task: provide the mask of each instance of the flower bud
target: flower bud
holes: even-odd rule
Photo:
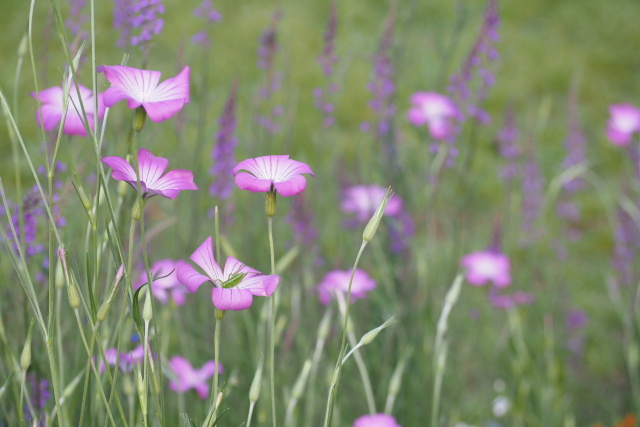
[[[276,211],[276,194],[277,194],[272,184],[270,191],[267,192],[266,199],[265,208],[267,216],[272,217],[275,215]]]
[[[117,193],[119,197],[123,197],[126,195],[127,189],[127,187],[130,185],[125,181],[120,181],[118,184],[117,189]]]
[[[147,293],[143,310],[143,318],[145,322],[149,322],[152,319],[153,315],[151,296],[151,292],[147,292]]]
[[[132,209],[132,213],[131,213],[133,221],[138,221],[142,215],[142,210],[143,212],[145,202],[144,199],[138,198],[136,198],[136,200]]]
[[[137,369],[136,382],[136,386],[139,398],[141,410],[143,414],[147,414],[147,401],[145,391],[144,381],[140,369]]]
[[[254,376],[250,389],[249,396],[250,402],[255,402],[258,400],[260,392],[262,375],[263,365],[264,360],[262,356],[261,356],[259,364]]]
[[[363,242],[369,242],[373,238],[375,234],[383,216],[387,205],[390,199],[394,194],[391,188],[392,187],[388,187],[385,192],[384,196],[377,209],[365,228],[363,235]]]
[[[18,50],[17,52],[19,57],[22,57],[26,55],[28,51],[28,37],[26,33],[21,40],[18,46]]]
[[[80,301],[78,291],[74,282],[75,281],[72,277],[67,287],[69,302],[71,306],[74,310],[78,308],[80,304]]]
[[[312,363],[311,360],[307,359],[304,364],[303,368],[293,388],[292,393],[293,398],[298,400],[302,397],[306,383],[308,375],[310,371]]]
[[[146,117],[147,116],[146,112],[142,106],[141,106],[137,108],[136,109],[134,115],[133,124],[133,128],[136,132],[140,132],[142,130],[145,123]]]
[[[107,300],[100,308],[97,314],[97,321],[99,322],[103,322],[107,317],[111,307],[111,300]]]
[[[57,289],[61,289],[64,285],[64,273],[62,268],[62,264],[59,260],[56,265],[55,271],[54,282]]]
[[[391,317],[381,325],[363,335],[360,341],[360,345],[367,345],[371,343],[383,329],[397,322],[395,315]]]
[[[21,369],[26,372],[31,363],[31,338],[32,336],[33,320],[30,325],[24,347],[21,355],[20,362]]]

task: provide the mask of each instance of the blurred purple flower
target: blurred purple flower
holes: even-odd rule
[[[104,92],[104,105],[110,108],[119,101],[126,100],[128,108],[134,109],[142,106],[151,120],[155,122],[163,121],[172,117],[183,108],[184,104],[190,102],[190,90],[189,85],[190,69],[187,65],[177,76],[170,78],[159,84],[161,72],[145,70],[116,65],[117,66],[103,66],[105,77],[113,85]]]
[[[164,25],[164,20],[159,16],[165,13],[165,8],[161,0],[114,0],[114,18],[113,22],[114,28],[120,32],[120,37],[117,43],[118,48],[123,48],[127,45],[134,46],[138,46],[143,52],[147,50],[153,37],[161,33]]]
[[[490,302],[494,308],[507,309],[511,309],[517,306],[522,305],[528,305],[532,304],[535,300],[534,294],[523,292],[518,291],[512,294],[500,294],[496,292],[490,292],[488,296]]]
[[[93,91],[79,84],[77,92],[75,86],[70,87],[67,109],[67,113],[63,127],[63,133],[70,135],[88,136],[84,125],[84,117],[82,114],[82,106],[86,114],[89,128],[95,130],[95,109]],[[35,99],[42,103],[36,112],[36,122],[47,131],[52,130],[57,127],[64,115],[65,109],[64,103],[65,101],[63,88],[55,86],[36,93],[36,92],[29,94]],[[97,115],[98,121],[102,119],[105,113],[104,94],[98,92],[98,111]],[[78,90],[80,94],[80,98],[78,96]],[[81,107],[80,100],[82,100],[82,105]]]
[[[322,53],[316,58],[323,71],[325,82],[325,87],[321,88],[315,88],[313,93],[315,100],[314,105],[323,115],[323,123],[325,128],[332,127],[335,123],[335,107],[333,99],[338,90],[338,86],[334,81],[334,68],[338,58],[335,52],[335,43],[337,24],[337,11],[335,1],[331,1],[330,12],[324,36],[324,44]]]
[[[188,291],[185,286],[178,281],[176,271],[179,262],[169,259],[162,259],[153,263],[150,268],[150,273],[154,278],[152,287],[153,295],[156,299],[166,305],[169,301],[169,297],[178,306],[183,306],[186,300],[185,296]],[[142,271],[137,282],[133,284],[134,290],[136,290],[148,282],[146,272]]]
[[[346,213],[355,213],[357,220],[361,223],[365,223],[372,217],[383,198],[386,190],[385,188],[377,185],[359,185],[346,188],[340,206],[342,211]],[[403,200],[395,194],[389,201],[384,213],[389,216],[398,216],[402,212]]]
[[[268,192],[274,189],[280,194],[285,197],[291,196],[299,193],[305,190],[306,186],[306,179],[301,175],[305,173],[314,175],[310,167],[304,163],[290,159],[288,155],[274,155],[254,158],[245,160],[236,165],[233,172],[237,186],[243,190],[248,190],[252,192]]]
[[[184,393],[193,388],[203,400],[207,398],[209,393],[208,381],[214,374],[217,369],[218,373],[222,373],[223,369],[222,365],[218,365],[214,360],[207,361],[201,369],[194,369],[186,358],[179,356],[173,356],[168,363],[176,378],[177,379],[170,381],[169,386],[172,390],[180,393]]]
[[[518,176],[518,160],[522,154],[522,150],[519,144],[520,140],[520,136],[513,108],[509,108],[505,110],[503,125],[499,131],[496,140],[500,154],[505,161],[505,165],[501,169],[500,175],[507,183],[511,183]]]
[[[210,282],[213,286],[212,297],[213,305],[221,311],[231,310],[237,311],[247,309],[252,305],[252,296],[271,296],[276,289],[280,281],[280,277],[276,275],[265,275],[243,264],[231,256],[227,258],[223,271],[216,262],[213,253],[212,238],[208,237],[189,258],[204,271],[206,275],[199,274],[190,264],[183,262],[178,265],[177,275],[179,282],[185,285],[190,292],[195,293],[204,282]]]
[[[609,107],[610,115],[611,116],[607,123],[606,135],[612,143],[612,144],[620,146],[628,145],[630,142],[633,134],[640,132],[640,109],[630,104],[616,104]]]
[[[415,126],[422,126],[427,125],[432,138],[439,141],[448,139],[453,134],[454,130],[453,120],[459,115],[458,109],[451,99],[444,95],[433,92],[416,92],[411,96],[410,101],[412,105],[407,114],[409,122]]]
[[[213,4],[211,0],[203,0],[202,3],[193,10],[193,15],[204,20],[207,29],[210,24],[219,22],[222,20],[222,16],[217,10],[213,9]],[[190,41],[194,44],[201,45],[206,48],[212,44],[206,28],[193,35]]]
[[[565,322],[567,329],[571,330],[574,329],[580,329],[585,327],[588,321],[588,316],[585,311],[579,309],[575,309],[568,312],[566,316]]]
[[[233,170],[236,163],[234,152],[238,141],[235,135],[236,127],[236,106],[237,86],[234,85],[228,97],[221,116],[218,122],[218,129],[215,136],[216,141],[212,153],[212,165],[210,169],[210,173],[214,180],[209,189],[210,194],[223,200],[228,199],[232,193],[233,187],[233,182],[231,178],[233,175]]]
[[[415,235],[415,229],[413,220],[409,212],[404,211],[392,220],[388,222],[389,226],[389,233],[391,242],[391,246],[390,248],[392,252],[397,253],[404,251],[408,248],[410,239]]]
[[[510,262],[508,257],[503,253],[492,251],[484,251],[482,252],[474,252],[465,256],[461,260],[461,266],[466,269],[466,280],[472,285],[477,286],[481,286],[491,282],[496,288],[503,288],[511,285],[510,266]]]
[[[37,413],[35,414],[31,414],[29,405],[25,405],[24,412],[26,420],[31,421],[40,418],[40,425],[42,426],[46,425],[46,419],[47,419],[45,411],[47,403],[51,397],[50,384],[48,380],[42,378],[38,378],[34,373],[27,373],[26,378],[27,386],[29,390],[29,397],[31,401],[31,405]],[[36,425],[35,422],[31,425]]]
[[[81,39],[86,36],[86,31],[82,31],[82,25],[88,21],[88,15],[82,11],[86,4],[86,0],[68,0],[69,8],[69,12],[68,17],[65,21],[65,24],[73,36],[77,36],[79,35]]]
[[[303,192],[301,195],[293,199],[293,205],[291,210],[286,219],[288,223],[292,226],[296,243],[308,249],[315,248],[319,234],[318,230],[314,225],[314,217],[313,212],[306,201]]]
[[[521,225],[523,232],[521,236],[520,244],[524,246],[530,245],[537,240],[541,231],[537,226],[536,221],[540,215],[543,201],[543,178],[534,153],[531,150],[527,155],[522,166],[521,190],[522,194],[521,211],[522,220]]]
[[[126,373],[132,371],[134,365],[137,365],[143,361],[144,357],[144,349],[142,345],[140,345],[128,352],[118,352],[117,348],[107,348],[103,351],[108,365],[114,367],[115,367],[119,356],[119,366],[121,371]],[[104,361],[100,355],[99,372],[102,373],[105,371],[105,366]]]
[[[611,264],[616,276],[616,281],[618,286],[627,286],[635,283],[638,270],[636,266],[638,257],[640,253],[640,230],[631,216],[624,210],[619,208],[617,212],[617,220],[614,232],[614,245]]]
[[[283,112],[280,105],[271,105],[275,94],[280,90],[282,77],[281,73],[275,70],[275,58],[279,48],[277,37],[277,33],[278,25],[282,17],[282,11],[278,10],[272,16],[272,20],[270,26],[264,30],[260,38],[258,52],[258,68],[264,71],[264,82],[260,87],[258,91],[258,105],[260,112],[256,113],[255,122],[271,134],[275,134],[280,130],[279,119]]]
[[[387,414],[380,413],[376,414],[370,415],[365,415],[360,417],[354,421],[353,427],[401,427],[396,421],[394,417]]]
[[[154,156],[150,151],[143,149],[138,150],[139,171],[139,175],[142,197],[146,199],[156,195],[160,195],[167,198],[172,199],[176,198],[180,191],[187,190],[196,190],[198,189],[193,180],[193,172],[186,170],[173,170],[162,176],[168,165],[168,159]],[[128,182],[135,190],[137,187],[137,178],[136,173],[131,165],[125,159],[115,156],[101,158],[102,162],[113,169],[112,178],[116,180]]]
[[[339,292],[346,295],[348,291],[351,272],[350,270],[333,270],[325,275],[317,287],[318,296],[321,303],[325,305],[329,304],[334,294]],[[377,285],[375,281],[364,271],[360,269],[356,269],[354,275],[351,290],[351,297],[352,301],[366,297],[367,293],[374,289]]]

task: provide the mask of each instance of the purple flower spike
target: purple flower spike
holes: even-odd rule
[[[378,413],[379,414],[367,415],[362,416],[355,420],[353,427],[401,427],[396,421],[394,417],[388,414]]]
[[[180,393],[184,393],[193,388],[204,401],[207,397],[209,392],[209,388],[207,384],[208,379],[212,377],[217,369],[219,374],[223,372],[223,366],[218,364],[213,360],[206,362],[201,369],[194,369],[188,360],[180,356],[173,356],[169,362],[170,367],[176,377],[176,381],[170,381],[169,386],[172,390]]]
[[[290,159],[288,155],[273,155],[244,160],[239,163],[233,170],[235,181],[239,188],[253,192],[267,192],[271,190],[272,186],[284,197],[295,195],[305,190],[306,186],[306,179],[300,174],[307,173],[315,176],[311,169],[307,164]],[[243,170],[248,172],[239,172]]]
[[[496,287],[501,288],[507,287],[511,283],[510,270],[510,262],[508,257],[503,254],[490,251],[474,252],[463,257],[460,264],[467,269],[466,279],[471,285],[478,286],[484,285],[488,282],[492,282]]]
[[[152,285],[153,295],[156,299],[165,304],[169,302],[170,297],[178,307],[185,304],[186,300],[185,296],[187,292],[187,288],[177,280],[177,276],[175,272],[178,264],[176,261],[169,259],[164,259],[154,262],[150,268],[150,272],[153,277],[161,277],[154,280]],[[134,291],[147,282],[147,273],[143,271],[140,275],[139,281],[134,284]]]
[[[340,206],[342,211],[348,213],[355,213],[360,223],[366,223],[372,217],[383,198],[386,190],[385,188],[377,185],[358,185],[346,189]],[[398,216],[402,211],[402,207],[403,203],[400,197],[394,195],[389,201],[385,210],[385,215],[394,216]]]
[[[36,93],[36,91],[30,94],[33,98],[38,99],[42,104],[36,113],[36,117],[37,123],[47,131],[54,129],[62,119],[64,112],[64,90],[60,87],[52,87]],[[73,85],[70,90],[69,97],[67,114],[63,128],[63,132],[68,135],[73,135],[88,136],[83,123],[82,110],[76,89]],[[78,84],[78,88],[84,109],[91,129],[95,129],[95,115],[93,91],[83,86]],[[105,111],[105,105],[103,101],[103,94],[98,93],[98,120],[103,118]]]
[[[416,126],[428,125],[429,132],[436,141],[445,140],[451,136],[455,131],[452,121],[460,115],[459,110],[452,100],[447,96],[432,92],[417,92],[411,96],[410,101],[412,106],[407,115],[410,123]]]
[[[317,287],[318,296],[321,304],[328,305],[334,293],[340,292],[346,294],[348,291],[349,281],[351,274],[351,270],[333,270],[325,275],[322,281]],[[353,280],[351,290],[351,299],[354,300],[365,298],[367,293],[372,290],[378,285],[364,270],[356,269]]]
[[[127,100],[128,107],[133,109],[142,106],[151,120],[155,122],[160,122],[168,119],[175,115],[185,104],[190,102],[189,80],[190,74],[190,69],[187,65],[178,75],[159,84],[161,73],[157,71],[142,70],[124,66],[103,66],[105,77],[113,85],[104,92],[104,103],[108,108],[122,100]]]
[[[191,260],[204,270],[206,275],[198,273],[190,264],[183,262],[178,265],[177,273],[178,281],[186,286],[189,291],[193,293],[205,282],[209,281],[214,285],[212,296],[213,305],[221,311],[231,310],[237,311],[249,308],[252,304],[252,296],[271,296],[276,289],[280,281],[280,277],[276,275],[267,276],[243,264],[233,257],[227,257],[223,272],[215,260],[212,245],[212,238],[208,237],[196,250],[191,256]]]
[[[138,152],[139,170],[141,190],[143,194],[143,198],[149,198],[156,195],[160,195],[173,200],[182,190],[197,190],[198,188],[193,181],[193,172],[186,170],[173,170],[162,176],[168,164],[168,159],[157,157],[147,150],[141,148]],[[128,182],[134,189],[137,188],[137,179],[136,174],[133,168],[125,159],[115,156],[110,156],[101,159],[102,162],[113,169],[112,177],[117,180]]]
[[[624,146],[630,143],[632,136],[634,132],[640,132],[640,109],[630,104],[619,104],[615,105],[611,105],[609,109],[611,116],[607,124],[607,128],[606,132],[607,136],[614,145]]]

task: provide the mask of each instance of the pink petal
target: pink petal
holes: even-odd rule
[[[198,370],[197,374],[199,378],[203,381],[205,381],[213,376],[215,372],[217,365],[218,367],[218,373],[220,374],[224,372],[224,369],[222,365],[218,365],[214,360],[210,360],[203,365],[203,367]]]
[[[407,118],[410,123],[415,126],[421,126],[425,125],[428,121],[428,119],[418,107],[412,107],[407,113]]]
[[[177,100],[181,100],[185,103],[190,103],[190,90],[189,86],[190,70],[189,66],[185,66],[183,70],[175,77],[167,79],[155,88],[147,100],[149,102],[157,102]]]
[[[185,101],[181,99],[174,100],[153,102],[146,102],[142,104],[150,120],[157,123],[168,119],[174,116],[177,112],[181,110],[185,103]]]
[[[194,376],[195,372],[192,366],[184,357],[178,356],[174,356],[169,360],[169,365],[172,370],[176,375],[180,383],[188,383],[190,378]]]
[[[306,186],[306,179],[300,175],[296,175],[283,182],[275,182],[274,185],[276,189],[282,196],[287,197],[292,196],[301,192],[305,190]]]
[[[201,267],[213,282],[217,281],[222,282],[224,281],[224,277],[220,268],[216,262],[214,256],[211,236],[209,236],[193,253],[190,258],[193,261],[200,267]]]
[[[69,106],[69,110],[67,114],[63,128],[63,132],[68,135],[74,135],[87,136],[87,133],[84,124],[83,120],[75,111],[71,111],[72,106]],[[88,115],[89,125],[90,129],[94,129],[93,115]]]
[[[174,199],[181,190],[197,190],[198,188],[193,181],[193,172],[186,170],[172,170],[156,182],[155,182],[153,187],[148,186],[148,189],[152,190],[170,199]]]
[[[63,105],[63,99],[64,93],[62,88],[56,86],[43,90],[39,92],[33,92],[30,94],[34,99],[38,100],[42,104],[50,104],[56,106],[61,110]]]
[[[245,273],[260,274],[260,272],[246,265],[239,261],[235,257],[229,256],[225,262],[224,273],[223,275],[226,281],[235,273]]]
[[[211,280],[210,278],[199,273],[189,264],[184,262],[178,264],[177,271],[177,277],[178,281],[186,287],[191,293],[195,293],[200,286],[205,282]]]
[[[43,104],[36,112],[36,120],[38,124],[43,127],[46,131],[50,131],[56,127],[60,121],[62,117],[62,109],[54,105]]]
[[[103,163],[113,169],[112,177],[117,180],[125,181],[130,182],[136,182],[136,175],[134,170],[131,166],[125,159],[115,156],[109,156],[101,159]]]
[[[236,289],[214,288],[212,292],[212,300],[215,307],[222,311],[230,310],[237,311],[249,308],[252,304],[252,294],[249,290],[243,289]]]
[[[248,173],[242,172],[236,175],[235,180],[236,184],[240,189],[244,190],[248,190],[252,192],[267,192],[270,190],[272,182],[271,180],[256,178]]]
[[[234,289],[245,289],[250,291],[252,295],[266,297],[272,295],[281,280],[279,276],[275,275],[264,276],[262,275],[246,278],[239,283]]]
[[[194,387],[196,391],[202,400],[206,400],[208,396],[209,390],[209,389],[207,384],[199,384]]]
[[[104,102],[107,107],[111,107],[117,102],[123,99],[127,99],[129,108],[134,108],[149,100],[148,97],[156,90],[161,74],[159,71],[142,70],[130,67],[115,65],[117,66],[104,66],[103,68],[106,79],[112,84],[112,88],[107,89],[104,94]]]
[[[158,181],[168,166],[168,159],[155,156],[152,153],[145,149],[139,149],[138,154],[138,160],[140,177],[140,181],[145,183],[146,187],[149,189],[153,189],[157,180]]]

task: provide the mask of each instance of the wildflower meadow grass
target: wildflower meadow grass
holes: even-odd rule
[[[640,407],[640,107],[637,4],[627,0],[512,1],[230,2],[207,0],[34,0],[3,3],[0,86],[0,168],[0,426],[293,426],[414,427],[635,426]]]

